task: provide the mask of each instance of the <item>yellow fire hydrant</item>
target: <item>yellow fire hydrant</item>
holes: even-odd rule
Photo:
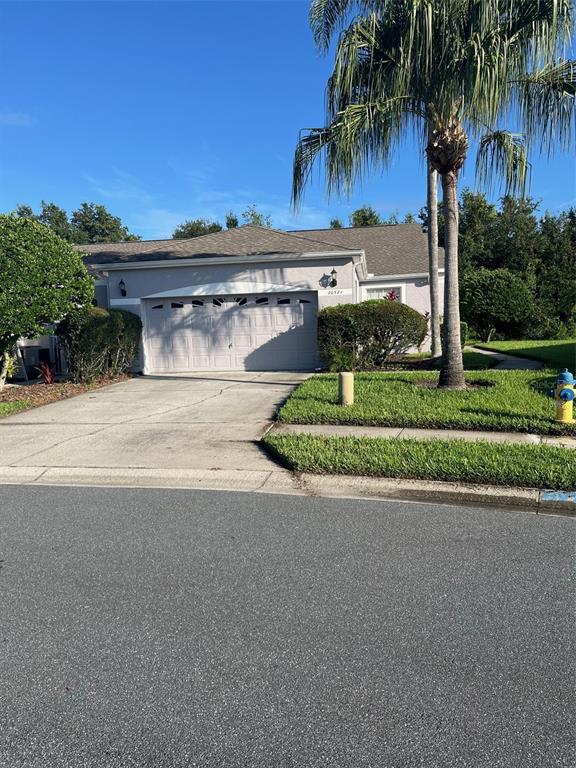
[[[574,423],[573,412],[574,400],[576,396],[576,383],[572,373],[566,370],[558,375],[555,388],[549,390],[549,395],[555,399],[556,405],[556,421],[565,424],[570,424]]]

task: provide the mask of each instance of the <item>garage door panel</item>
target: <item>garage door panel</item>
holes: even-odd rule
[[[145,343],[147,352],[147,370],[160,372],[196,370],[256,370],[309,369],[317,366],[316,315],[316,298],[313,293],[268,296],[177,298],[162,302],[150,300],[147,306]]]
[[[193,350],[209,350],[212,345],[212,341],[210,337],[205,335],[201,335],[191,334],[190,339],[190,348]]]
[[[210,361],[210,355],[192,355],[191,360],[191,366],[190,370],[210,370],[211,366]]]

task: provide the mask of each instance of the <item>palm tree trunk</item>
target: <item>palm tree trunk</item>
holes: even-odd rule
[[[465,388],[460,330],[458,261],[458,171],[453,170],[442,174],[443,208],[445,223],[445,276],[444,299],[443,338],[443,357],[439,380],[439,387],[455,389],[461,389]]]
[[[6,380],[8,371],[8,367],[10,358],[10,354],[9,350],[5,350],[0,352],[0,390],[3,390]]]
[[[442,353],[440,333],[440,316],[438,264],[438,202],[437,198],[438,188],[438,173],[428,161],[427,188],[428,230],[427,234],[428,242],[430,309],[431,353],[433,358],[439,357]]]

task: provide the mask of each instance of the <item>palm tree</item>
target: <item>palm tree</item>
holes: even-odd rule
[[[371,166],[384,167],[410,130],[426,147],[428,164],[441,177],[445,226],[445,256],[444,348],[439,386],[457,388],[465,387],[460,339],[458,277],[458,177],[468,151],[469,135],[479,140],[478,178],[486,180],[499,173],[505,177],[508,194],[523,190],[527,173],[526,148],[533,139],[550,149],[557,141],[569,146],[573,137],[576,63],[562,59],[563,46],[567,43],[572,26],[570,0],[385,0],[355,3],[348,0],[315,0],[310,14],[317,42],[327,46],[336,26],[353,6],[376,6],[379,12],[355,19],[339,37],[334,68],[327,87],[327,126],[311,130],[299,140],[294,160],[293,201],[299,203],[315,159],[325,157],[328,191],[347,189]],[[515,120],[524,131],[524,136],[493,128],[499,123]]]

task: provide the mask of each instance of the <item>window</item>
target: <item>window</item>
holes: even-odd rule
[[[387,287],[369,288],[367,290],[367,299],[385,299],[401,301],[402,295],[401,286],[385,286]]]
[[[240,306],[244,306],[247,302],[247,298],[245,297],[238,297],[233,300]]]
[[[277,302],[278,305],[283,305],[290,304],[290,298],[281,298],[283,299],[278,299]]]
[[[215,298],[212,300],[212,304],[215,306],[220,307],[224,303],[224,299],[222,298]]]
[[[151,308],[154,310],[163,309],[163,304],[157,304],[159,305],[155,305]]]
[[[172,302],[171,304],[171,308],[174,309],[180,309],[184,308],[184,304],[180,302]]]
[[[197,299],[193,299],[191,303],[193,307],[199,307],[204,306],[204,301]]]
[[[268,297],[260,297],[255,300],[255,303],[259,305],[265,305],[269,303],[269,301]]]
[[[304,299],[300,299],[299,302],[301,304],[308,304],[311,302],[308,300]]]

